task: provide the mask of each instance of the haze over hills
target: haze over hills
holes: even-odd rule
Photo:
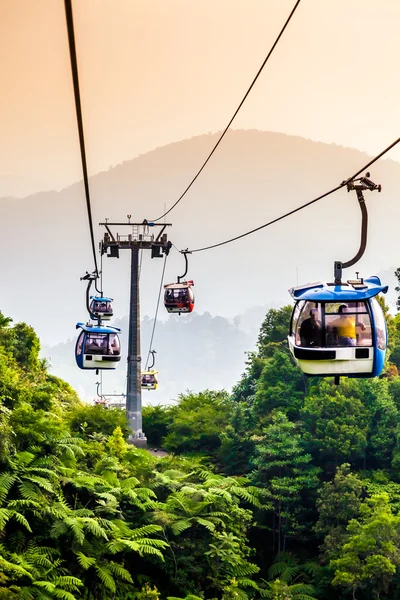
[[[159,372],[160,388],[151,392],[144,391],[142,401],[146,404],[171,403],[179,394],[189,389],[196,392],[205,389],[230,389],[239,379],[245,368],[246,352],[254,350],[260,324],[266,312],[267,307],[258,307],[230,321],[220,316],[213,317],[210,313],[199,314],[195,313],[182,317],[170,315],[167,321],[157,323],[153,347],[156,351],[156,362],[155,367]],[[101,378],[92,371],[82,371],[76,366],[74,358],[75,339],[52,347],[43,347],[41,355],[49,360],[51,372],[67,380],[78,392],[83,399],[92,400],[96,395],[96,383]],[[128,319],[124,318],[115,322],[116,326],[121,328],[122,358],[117,370],[103,373],[103,394],[126,393],[126,375]],[[154,320],[147,317],[141,323],[142,367],[144,371],[146,362],[150,338]]]
[[[370,157],[359,151],[272,132],[232,130],[227,136],[188,194],[169,216],[173,225],[167,233],[177,248],[197,248],[229,238],[268,221],[332,188],[367,163]],[[298,283],[331,278],[334,259],[346,260],[355,254],[359,244],[360,215],[355,195],[342,190],[299,213],[240,241],[211,251],[191,254],[188,275],[195,280],[196,310],[200,315],[205,311],[231,319],[254,306],[278,306],[291,301],[286,289]],[[46,192],[20,199],[1,198],[3,217],[1,271],[6,285],[1,296],[1,311],[17,320],[24,320],[33,325],[45,344],[54,344],[73,337],[76,322],[85,319],[85,284],[78,279],[87,270],[93,269],[83,185],[80,181],[59,192]],[[99,241],[103,232],[96,224],[106,218],[121,221],[130,213],[135,221],[156,218],[179,197],[216,141],[217,135],[208,134],[165,146],[91,177],[90,182],[95,233]],[[400,217],[400,163],[382,159],[370,169],[372,179],[383,186],[382,193],[366,194],[370,220],[368,248],[357,268],[362,274],[387,273],[389,286],[395,282],[392,273],[398,263],[398,224]],[[115,314],[122,317],[129,313],[129,255],[122,251],[120,260],[104,258],[104,292],[115,298]],[[163,262],[144,255],[141,282],[141,314],[153,317]],[[165,281],[174,280],[183,272],[183,258],[174,250],[168,259]],[[166,320],[167,316],[161,308],[160,318]]]

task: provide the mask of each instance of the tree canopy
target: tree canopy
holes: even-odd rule
[[[40,342],[32,328],[0,315],[0,597],[5,600],[106,600],[249,600],[262,598],[307,600],[390,599],[400,595],[400,416],[400,349],[400,315],[390,317],[385,307],[391,339],[383,376],[374,380],[341,379],[340,387],[328,379],[305,379],[288,354],[285,340],[291,311],[289,306],[268,311],[261,328],[256,351],[248,354],[244,373],[230,395],[225,390],[205,390],[200,393],[182,392],[171,405],[144,407],[143,422],[150,445],[166,450],[165,457],[129,446],[125,412],[82,403],[69,385],[48,373],[46,363],[39,359]]]

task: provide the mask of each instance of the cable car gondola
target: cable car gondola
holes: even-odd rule
[[[78,337],[75,351],[77,366],[82,369],[115,369],[121,359],[121,350],[119,336],[120,328],[109,327],[98,325],[86,324],[79,322],[75,327],[82,329]]]
[[[113,304],[112,306],[113,299],[108,297],[89,296],[91,301],[89,307],[89,311],[92,318],[98,319],[106,321],[111,319],[113,315]]]
[[[158,371],[156,370],[148,370],[141,373],[141,385],[142,389],[152,390],[156,390],[158,387],[158,376],[157,378]]]
[[[374,184],[367,173],[365,177],[346,182],[348,192],[355,189],[362,214],[361,245],[354,258],[346,262],[336,261],[334,267],[334,283],[324,283],[309,284],[289,290],[296,303],[293,311],[288,339],[290,351],[303,373],[310,376],[334,376],[337,384],[340,376],[361,377],[374,377],[379,375],[383,369],[387,343],[387,329],[384,315],[376,296],[380,293],[386,293],[389,286],[383,286],[377,275],[365,279],[359,278],[342,283],[342,269],[353,265],[364,255],[367,239],[367,211],[363,194],[364,190],[381,190],[381,186]]]
[[[303,373],[312,376],[331,376],[374,377],[379,375],[383,369],[387,343],[387,329],[382,309],[376,298],[377,294],[387,292],[389,286],[382,286],[379,277],[373,276],[367,279],[351,281],[339,285],[333,284],[311,284],[290,290],[292,297],[296,300],[288,338],[290,350]]]
[[[156,350],[149,350],[148,357],[146,364],[145,371],[142,372],[141,377],[141,388],[149,390],[154,390],[158,388],[158,376],[157,378],[158,371],[154,369]],[[149,359],[151,354],[152,356],[152,363],[148,368]]]
[[[177,278],[177,283],[173,283],[164,285],[165,290],[164,297],[164,305],[168,313],[189,313],[193,311],[194,307],[194,294],[192,288],[194,284],[193,280],[181,281],[186,275],[188,270],[188,262],[187,255],[190,251],[186,250],[181,252],[185,258],[185,273]]]
[[[193,311],[194,307],[194,295],[192,287],[195,283],[192,280],[183,282],[170,284],[165,285],[164,304],[168,313],[189,313]]]

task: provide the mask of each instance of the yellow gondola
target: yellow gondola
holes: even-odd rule
[[[158,371],[156,370],[148,370],[141,373],[141,385],[142,389],[153,390],[157,389],[158,387],[158,376],[157,378]]]

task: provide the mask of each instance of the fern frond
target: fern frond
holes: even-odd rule
[[[238,497],[246,501],[254,506],[258,508],[262,508],[262,504],[258,498],[256,494],[249,491],[249,488],[233,487],[235,488],[231,488],[232,493],[233,493]]]
[[[95,566],[96,572],[99,578],[107,589],[114,593],[116,592],[116,586],[115,581],[109,569],[106,567]]]
[[[140,555],[145,554],[150,554],[158,556],[164,562],[164,558],[162,554],[158,548],[154,548],[153,546],[145,545],[141,545],[136,542],[128,540],[124,540],[126,547],[134,551],[139,553]]]
[[[74,591],[79,592],[79,587],[82,587],[84,585],[82,581],[79,578],[68,575],[66,576],[62,576],[56,579],[56,586],[60,588],[65,589],[68,591]]]
[[[19,524],[23,526],[30,532],[32,532],[32,530],[27,519],[20,513],[16,511],[12,511],[12,515],[11,513],[12,518],[16,520]]]
[[[197,520],[198,523],[203,526],[207,529],[212,532],[215,530],[215,525],[209,520],[202,518],[198,517]]]
[[[89,557],[85,555],[81,552],[76,552],[75,554],[80,565],[84,570],[88,570],[91,567],[95,565],[96,561],[96,559],[92,557]]]
[[[132,476],[130,477],[125,479],[120,482],[121,488],[124,490],[131,489],[139,485],[140,482],[136,477]]]
[[[257,590],[258,592],[259,588],[258,584],[254,581],[250,579],[246,578],[238,578],[238,583],[243,587],[250,587]]]
[[[108,537],[106,532],[99,524],[95,519],[85,518],[81,518],[81,520],[84,526],[89,532],[98,537],[101,537],[107,540],[108,540]]]
[[[17,500],[13,500],[8,502],[8,508],[11,509],[17,510],[23,508],[41,509],[41,504],[38,502],[33,500],[23,499],[19,499]]]
[[[85,539],[84,533],[83,533],[81,524],[76,521],[78,520],[71,518],[65,518],[65,522],[69,528],[72,532],[76,540],[79,544],[83,543]]]
[[[21,496],[25,499],[40,503],[42,502],[42,497],[38,490],[36,485],[28,481],[22,481],[18,486]]]
[[[54,590],[56,586],[52,583],[48,581],[43,581],[37,580],[32,584],[34,585],[41,588],[45,589],[47,592],[52,593]]]
[[[162,531],[162,527],[158,525],[147,525],[130,531],[130,537],[133,541],[144,536],[151,535],[158,533]]]
[[[129,572],[121,565],[112,561],[108,561],[108,567],[113,575],[118,577],[118,578],[133,584],[133,581],[131,576]]]
[[[17,478],[17,476],[13,474],[9,473],[3,473],[0,477],[0,503],[4,502],[10,490],[14,484]]]
[[[45,490],[50,493],[54,493],[54,489],[50,481],[42,477],[34,475],[30,475],[29,477],[29,481],[34,483],[38,485],[41,488]]]
[[[116,554],[123,551],[124,550],[126,546],[124,542],[120,540],[110,540],[106,545],[106,549],[112,554]]]
[[[2,531],[12,515],[12,511],[9,510],[4,508],[0,508],[0,532]]]
[[[16,464],[17,467],[22,466],[27,466],[31,464],[35,458],[35,454],[25,451],[23,451],[16,454],[12,462]]]
[[[76,596],[71,593],[68,591],[61,589],[57,588],[51,593],[54,595],[52,596],[61,600],[77,600]]]
[[[188,529],[192,526],[192,522],[187,519],[183,520],[183,519],[170,524],[171,531],[172,530],[173,535],[178,535],[182,533],[184,531]]]
[[[256,565],[252,563],[243,562],[243,563],[239,565],[235,565],[232,569],[231,572],[234,577],[240,578],[256,574],[260,571],[260,568]]]

